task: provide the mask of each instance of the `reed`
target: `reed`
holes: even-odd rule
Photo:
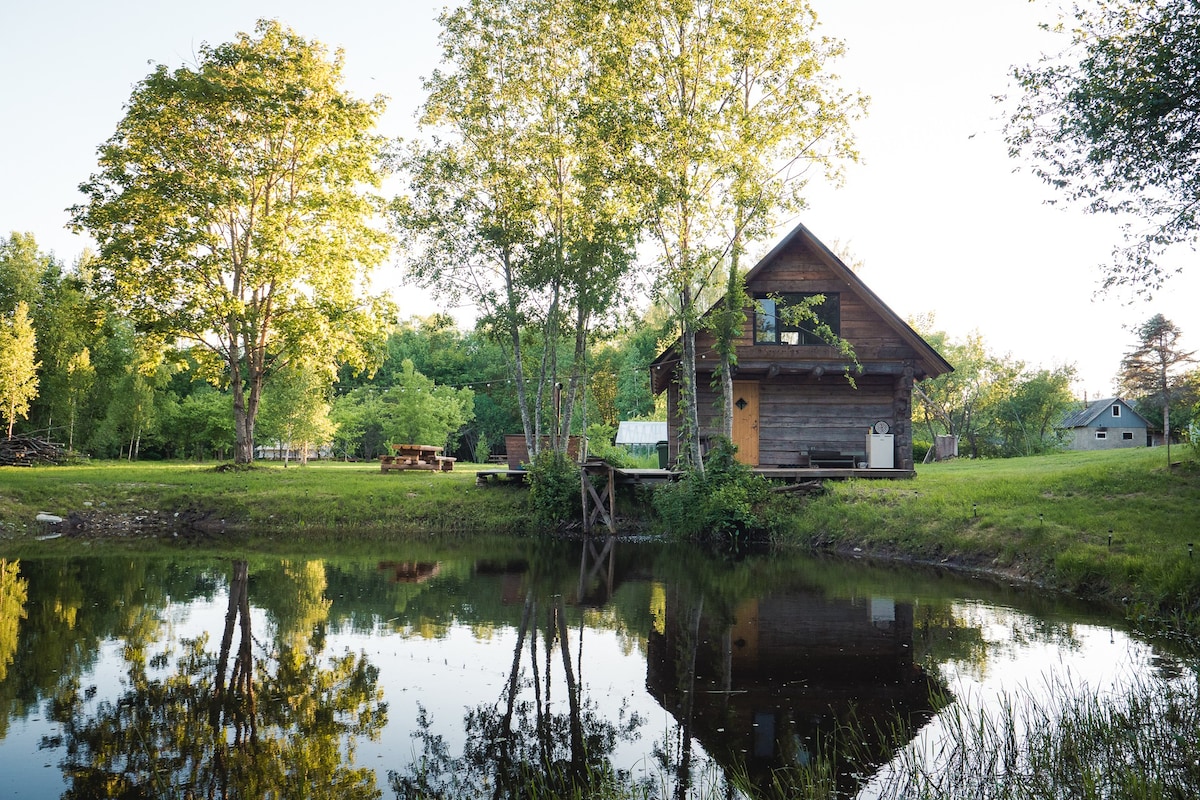
[[[1033,798],[1157,800],[1200,796],[1200,691],[1195,673],[1186,677],[1142,676],[1113,694],[1101,695],[1081,686],[1057,685],[1038,690],[1009,693],[986,709],[955,704],[940,716],[941,728],[905,750],[874,780],[866,795],[882,800],[972,798],[978,800],[1011,800]]]

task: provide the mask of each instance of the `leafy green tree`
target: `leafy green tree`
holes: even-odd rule
[[[1023,366],[990,353],[980,332],[974,332],[961,341],[951,341],[945,332],[934,330],[932,315],[912,321],[914,328],[955,366],[955,371],[938,377],[921,381],[914,386],[913,427],[922,426],[928,431],[931,446],[939,434],[960,437],[974,457],[984,455],[990,450],[987,440],[996,433],[988,427],[997,403],[1012,391]],[[932,446],[926,460],[934,457]]]
[[[379,186],[381,141],[370,132],[383,106],[381,99],[363,103],[341,89],[342,58],[273,21],[259,21],[255,36],[240,34],[232,43],[201,47],[196,68],[159,66],[136,86],[115,134],[100,149],[100,170],[80,187],[89,200],[72,209],[74,226],[90,231],[100,244],[100,273],[106,288],[142,326],[197,342],[222,363],[232,394],[239,464],[252,461],[254,426],[266,377],[301,356],[332,369],[336,361],[365,362],[364,341],[375,334],[384,315],[379,302],[357,296],[365,275],[386,255],[386,236],[372,221],[381,204],[370,190]]]
[[[328,390],[327,381],[313,371],[298,366],[275,372],[267,385],[261,412],[263,433],[269,439],[275,439],[283,446],[285,467],[293,448],[298,450],[302,464],[307,463],[309,445],[324,446],[332,440],[335,428],[329,414],[331,406],[326,397]]]
[[[209,385],[201,383],[199,387],[182,398],[171,410],[162,427],[163,437],[172,444],[174,451],[180,454],[202,460],[212,454],[221,459],[234,448],[235,436],[231,404],[228,396]]]
[[[19,301],[25,301],[36,336],[39,394],[30,401],[27,418],[34,427],[46,430],[48,435],[65,421],[68,432],[68,444],[72,440],[81,397],[76,386],[70,385],[72,371],[79,367],[81,355],[96,334],[97,307],[89,291],[86,266],[88,255],[84,256],[73,270],[67,270],[51,255],[42,254],[31,234],[14,233],[8,239],[0,238],[0,313],[10,313]]]
[[[1072,408],[1074,401],[1071,385],[1076,374],[1073,366],[1063,366],[1052,369],[1043,369],[1019,375],[1011,390],[995,394],[986,425],[996,433],[997,455],[1008,456],[1036,455],[1056,449],[1061,445],[1063,432],[1056,426]]]
[[[1059,29],[1069,31],[1069,42],[1059,53],[1013,71],[1022,95],[1005,129],[1011,155],[1031,159],[1034,174],[1090,213],[1113,213],[1138,219],[1123,224],[1124,236],[1106,270],[1105,287],[1128,285],[1143,293],[1160,288],[1167,277],[1182,267],[1169,268],[1162,263],[1168,248],[1179,243],[1195,244],[1200,233],[1200,196],[1195,179],[1200,167],[1200,109],[1195,102],[1195,76],[1200,67],[1200,4],[1195,0],[1097,0],[1074,3]]]
[[[373,415],[365,407],[368,402],[378,402],[378,394],[374,390],[361,388],[345,394],[335,396],[331,405],[330,418],[335,428],[332,440],[333,452],[344,460],[358,457],[371,458],[383,452],[382,434],[371,437],[372,441],[367,440],[368,426]],[[382,426],[376,426],[380,432]]]
[[[618,167],[626,152],[604,121],[616,98],[597,89],[595,45],[605,37],[604,16],[587,4],[535,0],[475,0],[442,15],[443,65],[425,82],[429,96],[422,110],[422,126],[431,136],[414,147],[406,162],[411,190],[395,203],[395,222],[412,244],[411,276],[422,285],[437,287],[446,297],[467,299],[480,309],[482,322],[503,344],[530,453],[536,455],[545,433],[553,444],[571,426],[590,329],[615,304],[632,260],[636,204],[628,201],[626,171]],[[574,345],[564,414],[553,418],[551,398],[563,372],[558,359],[558,341],[569,334]],[[540,345],[540,361],[531,360],[530,341]]]
[[[32,234],[13,232],[8,238],[0,237],[0,313],[11,313],[19,302],[24,301],[32,308],[39,300],[42,280],[47,271],[56,266],[53,258],[41,253]]]
[[[474,416],[473,408],[474,392],[468,388],[457,389],[439,385],[415,370],[411,361],[406,360],[402,366],[402,372],[394,377],[392,387],[385,396],[383,405],[386,410],[386,418],[383,423],[384,436],[392,443],[436,444],[453,450],[455,433]]]
[[[1182,368],[1194,362],[1194,351],[1184,351],[1180,345],[1181,329],[1161,314],[1156,314],[1136,329],[1137,344],[1122,357],[1119,377],[1123,392],[1128,396],[1139,398],[1148,405],[1161,409],[1164,439],[1167,443],[1167,457],[1169,463],[1171,438],[1170,410],[1173,398],[1180,394],[1183,387]]]
[[[29,317],[28,304],[22,300],[17,303],[12,313],[0,318],[0,417],[7,421],[7,435],[11,440],[16,419],[27,415],[30,402],[38,392],[38,370],[41,363],[36,361],[36,335]]]
[[[64,398],[67,409],[67,447],[74,450],[75,429],[79,411],[84,400],[94,384],[95,371],[92,365],[89,348],[85,347],[72,356],[67,364],[64,384]]]

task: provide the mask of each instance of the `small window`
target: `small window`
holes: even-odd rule
[[[1114,418],[1119,418],[1121,415],[1121,406],[1117,404],[1114,404],[1111,409],[1111,413]]]
[[[1122,434],[1122,439],[1126,441],[1131,441],[1134,437],[1133,432],[1129,431],[1123,431]]]
[[[840,337],[840,296],[836,293],[793,293],[755,297],[755,344],[778,345],[828,345],[828,332]],[[811,310],[816,319],[806,318],[801,319],[789,314],[789,306],[796,306],[819,294],[825,297],[820,304],[812,306]]]
[[[1095,438],[1098,440],[1102,440],[1107,438],[1107,431],[1096,431]]]

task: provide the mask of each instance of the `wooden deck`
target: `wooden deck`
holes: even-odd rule
[[[756,467],[751,472],[773,480],[796,482],[824,479],[908,479],[915,476],[915,471],[899,469],[877,469],[794,467]],[[665,469],[632,469],[616,468],[614,472],[616,482],[623,485],[652,485],[669,483],[679,479],[684,474],[680,471]],[[486,485],[490,482],[510,481],[517,483],[524,483],[528,471],[501,468],[481,470],[476,473],[476,485]]]
[[[757,467],[752,469],[753,473],[770,479],[791,482],[807,481],[817,479],[845,479],[849,478],[870,479],[907,479],[915,476],[915,471],[899,469],[877,469],[800,467]],[[624,484],[654,484],[671,482],[678,479],[683,473],[678,471],[659,469],[615,469],[617,481]]]

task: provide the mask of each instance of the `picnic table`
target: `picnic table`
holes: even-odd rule
[[[412,470],[451,471],[456,458],[442,455],[443,447],[439,446],[412,444],[390,444],[391,454],[380,456],[381,473],[393,470]]]

